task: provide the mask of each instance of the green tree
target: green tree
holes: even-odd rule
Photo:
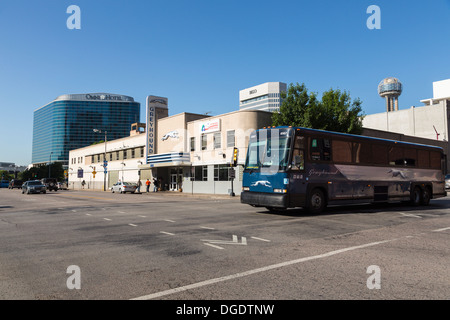
[[[49,177],[49,165],[42,165],[40,166],[32,167],[22,172],[20,176],[24,181],[29,180],[40,179]],[[65,179],[63,166],[61,162],[52,162],[50,170],[51,178],[55,178],[59,181],[63,181]]]
[[[317,100],[317,94],[312,92],[308,92],[304,84],[295,84],[297,85],[290,84],[287,93],[282,93],[283,102],[278,113],[274,113],[272,118],[274,126],[297,126],[325,130],[347,133],[357,134],[361,134],[362,130],[362,101],[358,98],[352,101],[350,94],[346,91],[342,92],[338,90],[331,89],[323,93],[321,101]]]

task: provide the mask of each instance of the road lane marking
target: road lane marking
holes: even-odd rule
[[[215,228],[208,227],[202,226],[199,227],[201,228],[211,230],[215,230]]]
[[[444,228],[433,230],[433,232],[440,232],[448,230],[450,230],[450,227],[445,227],[447,228]]]
[[[253,239],[266,242],[271,242],[271,240],[269,240],[261,238],[255,237],[250,237]]]
[[[125,214],[127,212],[122,211],[118,211],[118,213]]]
[[[215,248],[218,249],[224,250],[225,249],[221,247],[210,243],[204,243],[204,244]]]
[[[362,245],[354,246],[332,251],[323,254],[301,258],[280,263],[269,265],[265,267],[258,268],[230,275],[211,279],[195,283],[188,285],[166,290],[143,296],[132,299],[133,300],[148,300],[158,298],[169,295],[194,289],[218,283],[239,278],[241,278],[255,274],[272,270],[313,260],[325,258],[350,251],[356,250],[379,245],[399,240],[400,238],[392,239],[368,243]]]
[[[111,219],[107,218],[102,218],[107,221],[113,221]]]
[[[146,218],[146,216],[142,215],[138,215],[139,217]]]
[[[173,233],[165,232],[166,231],[161,231],[159,232],[167,235],[175,235]]]
[[[168,222],[175,223],[175,221],[167,219],[164,219],[164,221]]]
[[[223,240],[204,240],[206,239],[200,240],[213,244],[223,244],[240,245],[247,245],[247,241],[246,237],[241,237],[241,242],[239,242],[238,237],[239,236],[233,235],[232,234],[232,239],[231,241]]]
[[[91,214],[87,213],[86,216],[91,216]]]
[[[134,227],[137,227],[137,225],[133,224],[129,223],[131,224],[127,224]]]
[[[410,217],[421,218],[423,217],[416,215],[407,213],[399,212],[398,213],[404,216]]]

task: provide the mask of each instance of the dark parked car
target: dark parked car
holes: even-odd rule
[[[56,191],[58,190],[58,186],[57,179],[53,178],[44,178],[40,180],[47,188],[47,190],[52,191]]]
[[[9,183],[9,189],[18,188],[19,190],[22,186],[23,182],[22,180],[14,179]]]
[[[45,194],[47,189],[46,187],[41,181],[37,180],[32,180],[25,182],[22,186],[22,194],[27,193],[27,194],[34,193],[43,193]]]

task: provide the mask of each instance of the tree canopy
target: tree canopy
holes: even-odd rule
[[[350,95],[347,91],[343,91],[331,89],[323,93],[321,100],[319,101],[315,92],[308,92],[305,84],[290,84],[287,92],[282,92],[281,97],[283,101],[279,112],[275,112],[272,117],[272,126],[295,126],[354,134],[361,134],[362,130],[362,120],[363,116],[361,107],[362,103],[359,98],[352,100]]]

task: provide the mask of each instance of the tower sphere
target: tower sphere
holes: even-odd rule
[[[392,77],[388,77],[381,81],[378,86],[378,94],[382,97],[390,96],[391,97],[398,97],[402,92],[402,83],[396,78]]]

